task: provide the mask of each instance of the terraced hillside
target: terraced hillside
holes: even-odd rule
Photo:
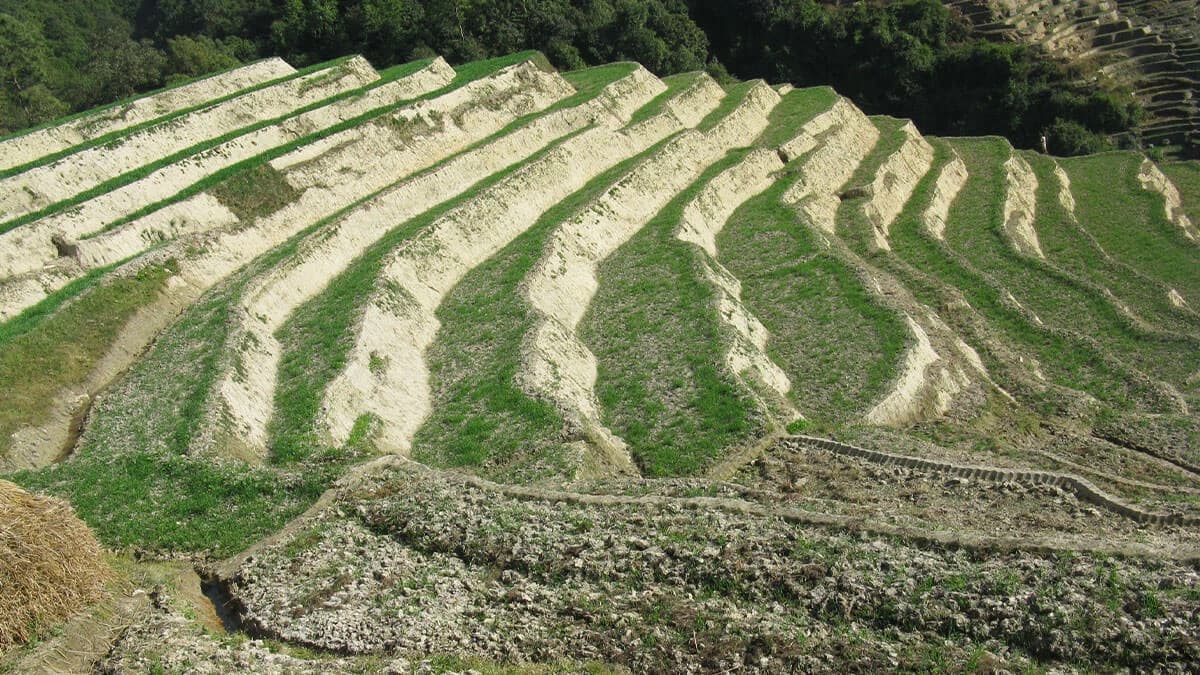
[[[1066,2],[1039,0],[950,0],[947,4],[960,10],[979,32],[996,38],[1022,41],[1042,46],[1051,54],[1073,62],[1085,64],[1100,75],[1129,86],[1149,114],[1137,130],[1142,142],[1176,149],[1183,144],[1200,142],[1200,100],[1196,99],[1200,81],[1200,5],[1194,0],[1074,0]]]
[[[909,121],[868,116],[831,89],[744,82],[723,88],[701,72],[660,79],[632,62],[558,74],[534,52],[454,67],[437,58],[378,72],[358,56],[296,72],[276,61],[253,65],[0,142],[0,473],[26,488],[67,498],[106,546],[123,585],[58,632],[0,659],[6,669],[306,672],[444,670],[822,671],[889,670],[1188,668],[1200,660],[1200,228],[1200,169],[1121,152],[1065,160],[1015,150],[1000,138],[927,138]]]

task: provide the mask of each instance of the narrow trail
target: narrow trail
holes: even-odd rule
[[[1151,458],[1193,479],[1200,481],[1200,466],[1193,464],[1175,456],[1123,439],[1101,432],[1093,432],[1094,437],[1135,454]]]
[[[1088,473],[1109,482],[1135,488],[1152,490],[1158,492],[1181,494],[1191,494],[1200,495],[1200,488],[1166,485],[1153,483],[1127,478],[1098,469],[1080,464],[1060,454],[1042,449],[1034,449],[1030,451],[1042,456],[1056,463],[1066,466],[1075,472]]]
[[[780,442],[789,448],[800,450],[808,446],[842,455],[861,459],[884,466],[895,466],[956,476],[973,480],[996,482],[1012,481],[1032,485],[1052,485],[1072,492],[1081,499],[1142,524],[1193,526],[1200,525],[1200,516],[1176,513],[1149,512],[1130,505],[1103,491],[1086,479],[1070,474],[1036,470],[1014,470],[1009,468],[967,465],[870,450],[826,439],[806,436],[791,436]]]
[[[381,422],[373,443],[382,451],[405,454],[411,450],[412,438],[433,411],[426,353],[441,326],[436,314],[447,294],[475,267],[485,262],[538,221],[545,212],[614,165],[645,150],[679,129],[672,115],[625,127],[634,113],[661,91],[658,87],[644,87],[640,96],[626,98],[617,105],[605,98],[573,115],[576,129],[591,125],[468,199],[396,249],[385,262],[378,289],[356,327],[355,344],[344,370],[327,389],[321,422],[333,443],[344,443],[360,415],[371,413]]]
[[[912,545],[940,549],[964,549],[985,552],[1023,552],[1041,555],[1079,553],[1138,558],[1168,559],[1191,563],[1200,561],[1200,550],[1185,548],[1164,549],[1137,543],[1110,544],[1102,540],[1073,540],[1050,538],[1018,538],[970,535],[950,531],[890,524],[855,517],[773,506],[735,498],[602,495],[524,486],[499,484],[470,474],[439,471],[400,456],[390,455],[358,467],[323,494],[319,501],[277,533],[214,567],[221,580],[234,580],[249,561],[264,554],[269,548],[285,543],[329,509],[352,510],[355,490],[372,476],[391,470],[412,474],[418,480],[445,480],[458,482],[469,487],[519,500],[570,504],[606,508],[615,507],[639,511],[652,507],[693,510],[699,512],[718,510],[745,516],[776,519],[802,526],[823,528],[828,530],[898,538]],[[792,437],[791,442],[830,441]],[[1016,474],[1041,472],[1004,472]]]
[[[781,99],[775,91],[761,82],[754,86],[737,106],[708,131],[689,130],[670,140],[664,148],[632,170],[628,175],[555,232],[541,260],[526,279],[523,294],[540,319],[525,341],[517,384],[530,395],[553,401],[590,442],[590,450],[622,473],[636,472],[625,443],[603,425],[595,390],[597,367],[595,356],[580,340],[576,329],[597,290],[596,267],[638,231],[675,196],[731,148],[750,145],[769,124],[769,115]],[[721,92],[717,89],[710,110],[715,108]],[[700,122],[708,111],[702,112],[688,127]]]

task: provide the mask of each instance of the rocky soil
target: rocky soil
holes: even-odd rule
[[[464,653],[512,663],[599,660],[635,670],[710,671],[745,668],[770,672],[831,670],[849,658],[866,670],[928,667],[933,662],[1020,669],[1031,661],[1103,669],[1131,667],[1183,672],[1200,659],[1200,576],[1194,563],[1071,553],[1052,554],[919,545],[896,538],[798,525],[778,518],[736,512],[711,499],[712,509],[683,498],[582,497],[497,486],[478,479],[431,471],[409,461],[389,460],[339,489],[335,498],[282,538],[246,557],[226,581],[252,633],[341,654],[397,654]]]

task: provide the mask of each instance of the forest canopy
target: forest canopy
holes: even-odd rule
[[[635,60],[660,75],[705,68],[717,77],[756,78],[805,85],[829,84],[869,112],[913,118],[925,132],[937,134],[1001,134],[1023,147],[1034,147],[1043,133],[1049,133],[1053,150],[1064,155],[1106,148],[1106,136],[1129,130],[1140,111],[1128,93],[1110,90],[1029,47],[981,40],[958,15],[937,0],[915,0],[837,5],[806,0],[341,0],[0,0],[0,134],[259,58],[278,55],[297,67],[359,52],[380,68],[439,53],[455,64],[527,49],[541,50],[558,68],[569,69],[619,60]]]

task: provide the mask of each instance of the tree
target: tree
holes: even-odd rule
[[[48,51],[44,38],[36,28],[8,14],[0,14],[0,109],[3,113],[3,129],[6,133],[64,113],[66,106],[43,83],[47,78]]]
[[[228,46],[206,36],[178,36],[167,40],[167,54],[168,68],[176,78],[185,78],[228,69],[238,64],[239,60]]]

